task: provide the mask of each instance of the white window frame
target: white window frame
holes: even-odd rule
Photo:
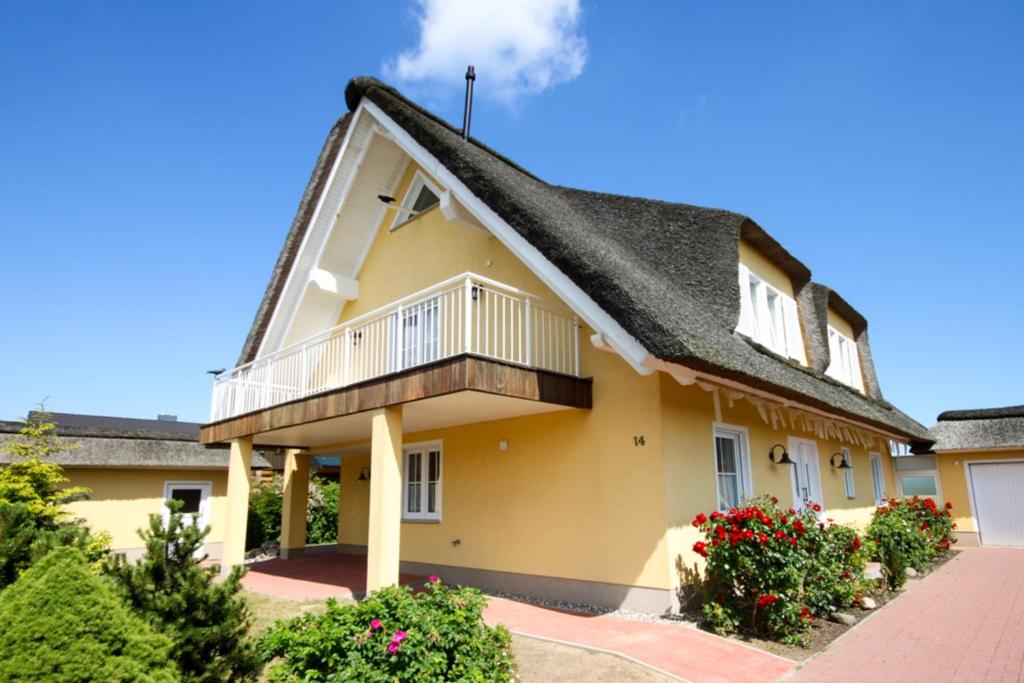
[[[738,444],[737,461],[738,490],[740,495],[739,505],[745,500],[753,498],[753,491],[752,472],[750,460],[749,437],[748,430],[744,427],[717,422],[713,422],[712,452],[716,498],[715,503],[716,509],[723,512],[727,512],[729,508],[722,508],[721,504],[722,500],[719,482],[717,443],[719,437],[736,439]]]
[[[212,481],[172,480],[164,481],[162,517],[165,525],[169,520],[170,512],[165,503],[171,500],[171,490],[176,489],[191,489],[200,491],[200,508],[198,513],[191,516],[197,519],[198,525],[201,529],[211,524],[211,511]]]
[[[763,278],[741,263],[739,269],[739,281],[741,293],[741,309],[737,332],[745,335],[783,357],[792,358],[806,365],[806,354],[799,322],[798,306],[793,298],[770,284]]]
[[[845,335],[833,326],[827,325],[830,356],[830,363],[826,371],[827,375],[862,392],[864,391],[863,378],[860,366],[859,350],[854,340]]]
[[[884,506],[886,500],[885,477],[881,455],[875,452],[869,452],[869,465],[872,477],[872,488],[876,507]]]
[[[843,469],[844,485],[845,493],[847,499],[852,500],[856,498],[852,452],[848,447],[842,447],[840,451],[845,462],[849,465],[849,469]]]
[[[419,195],[423,187],[427,187],[440,201],[443,193],[436,184],[429,179],[422,171],[417,170],[414,175],[406,192],[398,206],[405,209],[411,209]],[[393,231],[403,226],[419,216],[403,211],[396,211],[390,230]],[[434,205],[431,209],[435,207],[439,205]]]
[[[445,472],[443,441],[437,440],[403,445],[402,462],[402,521],[419,521],[440,522],[442,518],[443,490],[444,470]],[[409,512],[409,466],[409,453],[422,453],[422,459],[420,487],[420,512]],[[439,455],[439,477],[436,483],[435,496],[436,508],[434,512],[427,512],[429,463],[429,455],[430,451],[437,451]]]

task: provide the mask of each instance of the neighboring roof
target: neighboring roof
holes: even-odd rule
[[[946,411],[939,415],[937,424],[932,427],[930,432],[935,442],[933,450],[938,451],[1019,448],[1024,449],[1024,406],[1012,406],[1000,408]]]
[[[200,423],[195,423],[58,413],[48,415],[57,426],[55,432],[64,444],[79,444],[79,448],[58,453],[52,457],[52,461],[64,467],[74,467],[228,469],[228,455],[227,451],[209,449],[198,442]],[[0,442],[14,440],[24,424],[19,422],[0,421]],[[263,469],[271,467],[261,455],[253,453],[252,469]],[[13,458],[0,451],[0,464],[9,464]]]
[[[735,333],[740,301],[736,271],[741,237],[763,251],[793,278],[795,286],[802,287],[810,280],[811,271],[748,217],[730,211],[549,185],[475,139],[464,140],[455,128],[373,78],[356,78],[348,84],[345,95],[348,108],[354,112],[364,97],[373,102],[574,283],[658,359],[731,380],[895,432],[915,440],[927,440],[927,429],[880,398],[872,366],[866,369],[869,398],[821,373],[827,365],[827,340],[815,340],[825,325],[811,324],[807,345],[818,350],[814,370],[792,363]],[[258,317],[241,356],[244,362],[254,358],[264,331]],[[293,262],[298,245],[291,235],[277,263]],[[319,161],[337,152],[330,136]],[[260,309],[272,311],[277,298],[266,295]],[[827,289],[824,297],[806,296],[800,300],[828,302]]]

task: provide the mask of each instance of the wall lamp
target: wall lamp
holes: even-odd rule
[[[362,482],[369,481],[370,477],[370,468],[365,466],[361,468],[361,469],[358,477],[356,481]]]
[[[830,458],[830,463],[833,469],[846,470],[853,469],[846,458],[845,454],[841,452],[836,452]],[[840,460],[838,465],[836,461],[837,457]]]
[[[795,465],[794,461],[790,459],[788,452],[782,444],[776,444],[769,449],[769,459],[773,464],[782,465]],[[782,454],[776,459],[776,449],[782,449]]]

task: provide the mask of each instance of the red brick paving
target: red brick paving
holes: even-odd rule
[[[339,554],[334,545],[307,548],[304,557],[286,560],[274,559],[251,564],[242,580],[244,587],[252,591],[300,601],[332,598],[346,598],[361,597],[366,591],[366,557],[361,555]],[[402,573],[399,581],[404,584],[423,582],[427,578]]]
[[[828,682],[888,681],[937,683],[943,681],[969,682],[982,681],[997,683],[1024,680],[1024,549],[965,548],[933,574],[918,582],[912,582],[910,590],[852,629],[798,671],[790,680],[799,683]]]
[[[515,632],[618,653],[694,683],[767,683],[775,680],[794,666],[795,662],[689,627],[629,620],[607,615],[596,616],[565,612],[498,598],[491,598],[485,614],[488,624],[502,623]]]

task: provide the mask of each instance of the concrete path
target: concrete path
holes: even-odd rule
[[[629,620],[607,615],[599,616],[565,612],[492,597],[485,613],[485,620],[491,624],[502,623],[515,633],[614,653],[694,683],[766,683],[774,681],[797,663],[687,626]]]
[[[919,582],[914,582],[910,590],[849,631],[788,679],[800,683],[838,683],[868,681],[888,681],[937,683],[942,681],[998,683],[1024,681],[1024,549],[965,548],[936,572]]]

